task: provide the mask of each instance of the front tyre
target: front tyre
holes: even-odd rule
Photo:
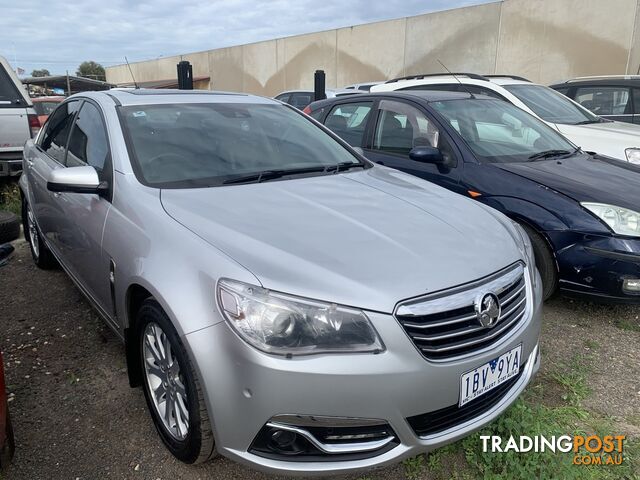
[[[547,242],[544,237],[528,225],[521,223],[521,225],[528,235],[531,241],[534,253],[536,265],[541,277],[543,290],[543,301],[550,299],[556,293],[558,286],[558,272],[554,256]]]
[[[141,367],[145,397],[155,425],[162,440],[170,452],[177,458],[186,463],[199,463],[207,460],[214,455],[214,440],[201,386],[185,349],[175,329],[166,314],[155,300],[149,299],[144,301],[137,315],[138,335]]]

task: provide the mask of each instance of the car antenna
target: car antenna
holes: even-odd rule
[[[135,89],[139,89],[139,87],[136,81],[134,76],[130,65],[126,56],[124,57],[129,70],[134,83]]]
[[[474,94],[459,80],[455,74],[453,74],[438,58],[438,62],[451,76],[455,77],[454,78],[470,96],[471,100],[476,98]]]

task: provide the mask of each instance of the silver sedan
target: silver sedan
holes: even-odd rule
[[[42,268],[62,267],[124,342],[131,386],[142,386],[159,435],[172,454],[188,464],[209,460],[216,452],[268,471],[303,474],[338,473],[389,464],[459,439],[494,419],[516,399],[538,369],[541,290],[530,243],[520,227],[498,212],[412,176],[370,163],[325,128],[291,107],[267,98],[225,93],[130,90],[73,95],[58,107],[36,139],[26,144],[21,190],[25,231],[35,263]]]

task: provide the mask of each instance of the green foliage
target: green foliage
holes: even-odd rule
[[[418,456],[406,459],[403,462],[405,477],[409,480],[414,480],[418,479],[421,475],[424,469],[424,455],[418,455]]]
[[[92,79],[104,81],[106,80],[105,70],[103,66],[93,61],[85,61],[80,64],[76,73],[77,76],[86,77]]]
[[[0,184],[0,210],[6,210],[14,213],[19,216],[21,215],[21,199],[17,183],[10,182],[12,183]]]
[[[41,77],[50,76],[50,73],[48,69],[42,68],[44,69],[35,69],[31,72],[31,76],[34,77]]]

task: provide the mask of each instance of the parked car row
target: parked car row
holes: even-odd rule
[[[445,445],[487,424],[514,402],[539,368],[539,339],[543,285],[534,261],[534,251],[525,229],[495,209],[408,174],[369,161],[345,141],[298,110],[279,101],[242,94],[137,89],[76,94],[59,105],[37,137],[26,142],[21,186],[25,231],[35,263],[43,269],[61,265],[124,343],[131,386],[141,385],[159,435],[172,454],[188,464],[206,460],[218,453],[267,471],[300,474],[348,472],[391,463]],[[391,113],[386,121],[396,131],[387,148],[401,152],[407,140],[402,129],[414,121],[407,110]],[[518,112],[527,126],[540,133],[552,148],[564,148],[567,142]],[[462,94],[445,93],[442,102],[472,102]],[[425,160],[438,154],[425,144],[416,154]],[[455,158],[446,152],[439,163],[443,169]],[[425,131],[435,141],[434,124]],[[442,127],[442,139],[453,134]]]
[[[583,150],[566,135],[565,115],[584,115],[583,128],[607,123],[553,90],[519,79],[457,74],[397,79],[371,87],[371,94],[356,87],[327,93],[327,99],[302,107],[312,92],[284,92],[274,100],[242,94],[193,91],[116,90],[78,94],[61,102],[36,137],[25,142],[21,183],[23,228],[35,263],[40,269],[61,266],[124,343],[130,384],[142,387],[154,423],[164,444],[175,457],[187,463],[203,462],[218,453],[263,470],[285,474],[344,473],[387,464],[448,444],[489,423],[514,402],[539,368],[539,340],[542,301],[557,290],[614,301],[640,303],[640,218],[637,191],[640,169],[631,158],[617,159]]]

